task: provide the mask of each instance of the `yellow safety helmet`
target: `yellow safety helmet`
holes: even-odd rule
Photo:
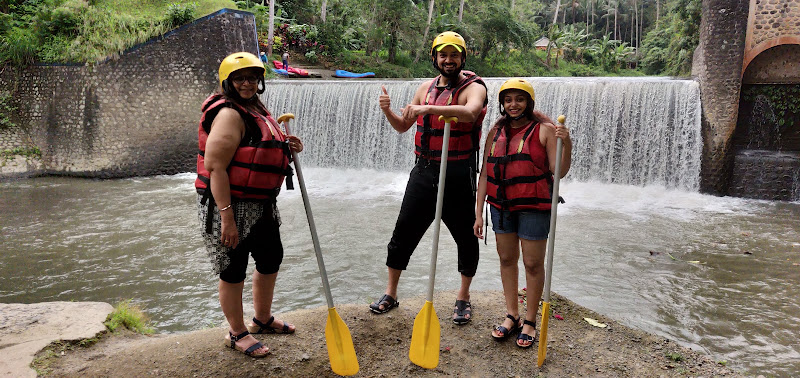
[[[239,52],[226,56],[222,61],[219,67],[219,81],[222,86],[223,81],[227,79],[232,72],[246,68],[256,68],[261,70],[262,78],[265,72],[265,69],[263,64],[259,58],[252,54],[247,52]]]
[[[514,89],[520,90],[529,94],[532,101],[534,101],[535,97],[534,90],[531,84],[525,80],[520,78],[514,78],[508,80],[501,85],[499,92],[499,101],[502,103],[503,92],[507,90]]]
[[[447,31],[441,33],[434,38],[431,49],[431,55],[433,55],[435,51],[439,51],[446,46],[450,45],[455,47],[460,53],[465,53],[466,49],[466,44],[464,38],[459,34],[451,31]]]
[[[533,119],[533,109],[535,102],[534,90],[531,84],[525,80],[520,78],[512,78],[503,83],[500,88],[498,95],[499,107],[501,114],[506,115],[505,109],[503,103],[503,94],[505,91],[514,89],[522,91],[526,93],[530,96],[530,103],[526,105],[525,111],[519,116],[513,119],[521,119],[523,116],[529,119]]]

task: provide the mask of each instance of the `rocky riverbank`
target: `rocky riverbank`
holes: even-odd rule
[[[473,292],[474,319],[466,326],[455,326],[450,321],[454,291],[435,295],[434,304],[442,326],[440,362],[437,368],[430,370],[419,368],[408,360],[408,352],[414,319],[424,303],[424,298],[400,299],[402,305],[388,314],[372,315],[365,304],[338,305],[337,311],[350,329],[360,364],[359,376],[494,376],[498,377],[533,376],[653,377],[670,376],[724,376],[737,377],[742,375],[705,355],[681,346],[672,341],[629,328],[554,294],[552,307],[554,315],[550,322],[547,360],[541,368],[536,367],[536,347],[526,350],[516,347],[512,339],[497,343],[490,335],[492,326],[500,322],[504,314],[501,292]],[[122,377],[157,376],[185,377],[226,376],[334,376],[330,369],[324,335],[326,307],[295,311],[277,315],[297,326],[298,332],[292,335],[270,335],[258,336],[271,350],[272,355],[257,361],[222,346],[226,328],[213,328],[172,335],[143,336],[124,332],[103,335],[97,343],[87,347],[70,344],[53,345],[38,354],[36,369],[45,376],[118,376]],[[591,318],[608,325],[604,328],[592,326],[583,318]]]

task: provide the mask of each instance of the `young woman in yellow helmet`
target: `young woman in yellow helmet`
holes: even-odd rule
[[[198,210],[203,229],[204,244],[213,264],[215,273],[219,275],[219,301],[231,329],[225,339],[225,345],[253,357],[265,357],[270,351],[250,334],[256,333],[293,333],[296,327],[273,317],[271,307],[277,274],[283,257],[283,251],[279,231],[280,219],[275,200],[286,177],[293,173],[289,166],[290,150],[301,152],[304,146],[299,138],[285,135],[257,96],[264,91],[264,65],[255,55],[240,51],[224,58],[219,67],[220,90],[206,99],[202,107],[203,113],[198,130],[199,148],[195,186],[198,194]],[[250,324],[246,325],[243,320],[242,292],[249,255],[253,256],[256,266],[253,276],[253,297],[255,316]],[[291,188],[291,177],[286,186]]]
[[[500,262],[500,270],[507,310],[506,317],[501,325],[495,327],[491,334],[496,340],[503,340],[519,331],[516,343],[521,348],[530,348],[536,336],[536,314],[544,283],[544,260],[549,229],[552,179],[556,158],[556,138],[563,139],[563,150],[561,163],[562,177],[570,170],[572,144],[566,127],[554,125],[543,113],[534,110],[534,89],[526,80],[516,78],[506,81],[500,88],[498,99],[502,115],[487,136],[478,188],[473,231],[478,238],[483,238],[483,216],[484,202],[488,199]],[[518,276],[518,263],[521,246],[527,291],[528,309],[522,323],[517,298]]]

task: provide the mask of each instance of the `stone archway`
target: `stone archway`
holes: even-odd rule
[[[800,44],[784,44],[769,48],[747,61],[743,76],[737,124],[732,143],[733,159],[731,178],[728,195],[773,200],[800,200]]]
[[[783,155],[777,156],[772,163],[766,164],[763,154],[792,152],[796,147],[794,115],[788,115],[778,126],[779,119],[766,117],[763,113],[775,110],[787,102],[780,97],[790,95],[800,80],[800,4],[793,0],[703,0],[700,41],[695,54],[693,73],[700,81],[703,113],[702,125],[704,140],[701,176],[701,190],[711,194],[787,200],[800,200],[799,178],[800,168]],[[768,189],[762,193],[753,192],[743,184],[759,182],[758,187]],[[773,152],[753,152],[742,154],[747,149]],[[745,172],[740,169],[750,164],[750,168]]]

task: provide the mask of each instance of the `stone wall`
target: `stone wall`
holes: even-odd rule
[[[0,89],[12,91],[12,104],[18,108],[18,115],[12,119],[19,127],[0,132],[0,150],[23,146],[41,148],[41,160],[35,170],[15,168],[6,161],[0,176],[52,174],[104,178],[165,174],[193,171],[197,152],[197,125],[202,101],[218,87],[217,71],[222,58],[233,52],[244,51],[258,54],[254,14],[246,12],[223,9],[128,50],[119,56],[96,64],[31,66],[21,70],[7,69],[0,74]]]
[[[792,151],[784,152],[761,150],[741,150],[736,152],[734,159],[736,168],[733,172],[728,194],[732,196],[769,200],[796,201],[800,200],[800,151]]]
[[[732,158],[729,154],[733,135],[736,127],[743,61],[745,38],[748,16],[749,0],[703,0],[700,30],[700,43],[695,52],[693,63],[693,75],[697,76],[700,82],[703,114],[702,125],[704,143],[701,170],[701,191],[718,195],[726,195],[729,182]]]
[[[784,44],[800,44],[800,3],[796,0],[751,0],[746,37],[744,64],[745,69],[751,61],[763,51]]]

